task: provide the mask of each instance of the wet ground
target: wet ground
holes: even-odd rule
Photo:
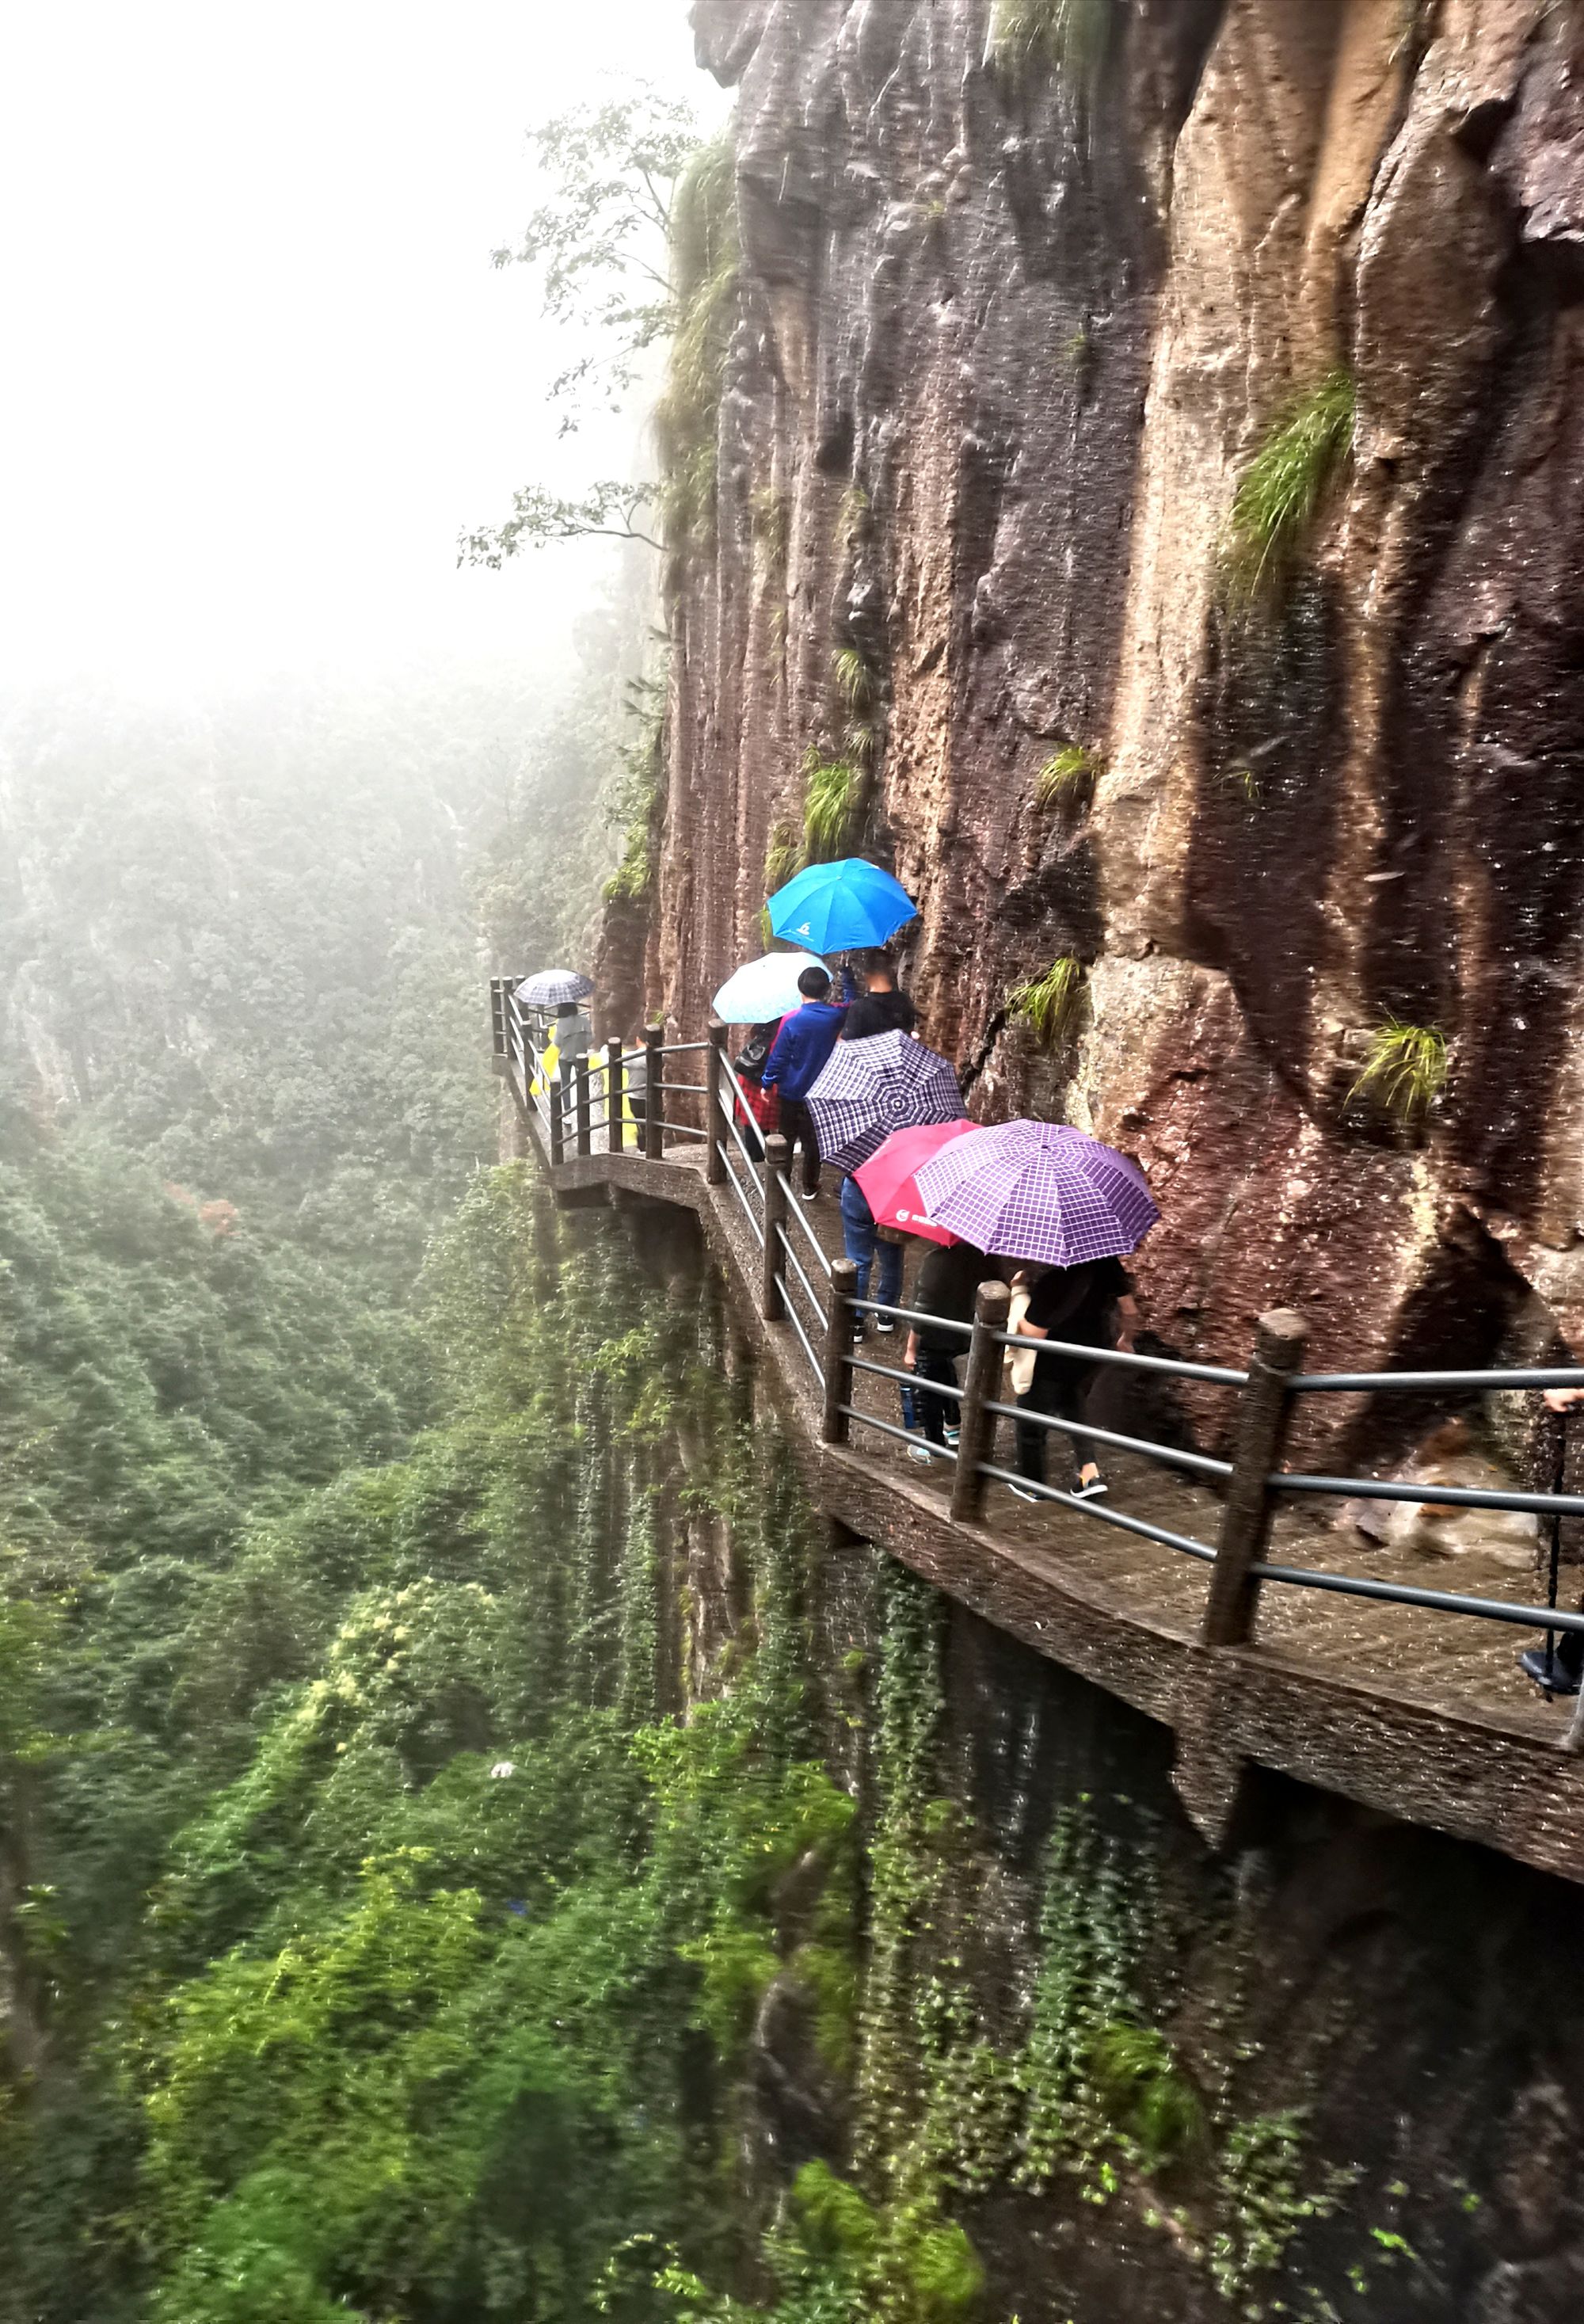
[[[1257,1637],[1285,1653],[1375,1681],[1430,1707],[1476,1710],[1524,1734],[1558,1741],[1570,1717],[1571,1703],[1546,1703],[1517,1669],[1515,1657],[1541,1634],[1485,1618],[1386,1604],[1286,1585],[1265,1585]],[[1144,1609],[1187,1637],[1198,1631],[1209,1569],[1186,1555],[1128,1535],[1101,1518],[1050,1505],[1031,1507],[993,1480],[988,1487],[984,1522],[993,1531],[1058,1560],[1063,1571],[1104,1591],[1119,1606]],[[1452,1558],[1372,1545],[1349,1523],[1336,1523],[1337,1504],[1321,1501],[1315,1508],[1283,1511],[1269,1551],[1272,1562],[1524,1604],[1538,1602],[1543,1585],[1509,1542],[1471,1543]],[[1109,1490],[1104,1505],[1214,1546],[1221,1519],[1215,1493],[1151,1462],[1099,1448]],[[922,1490],[950,1496],[951,1464],[919,1465],[897,1439],[854,1424],[853,1446]],[[1084,1417],[1120,1434],[1148,1434],[1119,1373],[1099,1384]],[[841,1221],[833,1192],[799,1207],[830,1258],[842,1254]],[[856,1409],[899,1425],[898,1390],[895,1383],[861,1372]],[[880,1336],[872,1330],[861,1355],[901,1370],[905,1335]],[[1013,1469],[1012,1424],[999,1421],[995,1465]],[[1052,1434],[1047,1474],[1059,1486],[1068,1473],[1060,1439]],[[904,1289],[906,1305],[919,1259],[909,1251]],[[812,1275],[812,1255],[792,1231]]]

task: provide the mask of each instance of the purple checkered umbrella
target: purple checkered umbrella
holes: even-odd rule
[[[901,1128],[962,1120],[964,1112],[957,1073],[949,1062],[910,1036],[894,1029],[865,1039],[840,1042],[806,1099],[823,1157],[834,1167],[850,1172],[873,1156],[891,1133]]]
[[[1142,1172],[1130,1158],[1065,1125],[1019,1119],[960,1138],[920,1167],[915,1181],[929,1220],[990,1253],[1064,1267],[1133,1251],[1160,1215]]]

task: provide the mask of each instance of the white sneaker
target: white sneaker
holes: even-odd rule
[[[1082,1500],[1095,1499],[1106,1495],[1109,1489],[1104,1480],[1098,1478],[1086,1483],[1081,1482],[1075,1483],[1073,1489],[1073,1498]]]
[[[1023,1500],[1032,1503],[1038,1503],[1044,1497],[1023,1484],[1011,1484],[1008,1489],[1017,1497]]]
[[[876,1319],[876,1329],[879,1333],[884,1335],[894,1335],[898,1328],[895,1319],[882,1316]]]
[[[930,1465],[936,1456],[933,1448],[926,1444],[917,1443],[907,1445],[907,1458],[922,1465]]]
[[[806,1190],[799,1190],[801,1199],[806,1203],[813,1203],[818,1199],[818,1191],[812,1192]]]

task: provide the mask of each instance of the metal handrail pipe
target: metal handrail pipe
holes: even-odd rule
[[[829,1318],[814,1293],[808,1290],[806,1280],[799,1277],[799,1288],[809,1300],[813,1314],[813,1320],[823,1333],[828,1328]],[[784,1274],[777,1278],[781,1282],[784,1295],[788,1295],[788,1306],[790,1306],[789,1287]],[[787,1251],[786,1239],[777,1229],[778,1240],[784,1255]]]
[[[1266,1478],[1268,1489],[1288,1493],[1331,1495],[1350,1499],[1411,1502],[1430,1505],[1527,1512],[1561,1517],[1584,1517],[1584,1496],[1421,1484],[1276,1472]]]
[[[1105,1363],[1239,1388],[1248,1386],[1248,1375],[1246,1371],[1086,1345],[1063,1342],[1052,1339],[1036,1340],[1028,1333],[1001,1333],[994,1336],[1003,1344],[1028,1353],[1031,1350],[1080,1359],[1084,1364]]]
[[[962,1388],[931,1380],[922,1380],[917,1374],[902,1371],[854,1356],[851,1360],[853,1369],[915,1388],[918,1393],[934,1394],[961,1401],[967,1391]]]
[[[706,1096],[712,1094],[706,1085],[686,1084],[668,1079],[666,1088],[668,1094],[679,1093]]]
[[[916,1434],[850,1406],[844,1406],[840,1408],[846,1416],[861,1425],[894,1437],[909,1445],[916,1445],[924,1441]],[[955,1463],[959,1456],[953,1448],[932,1443],[927,1447],[933,1456]]]
[[[777,1231],[783,1251],[796,1272],[804,1290],[822,1324],[827,1321],[827,1314],[819,1295],[803,1268],[783,1227],[778,1226]]]
[[[1084,1500],[988,1463],[981,1464],[981,1473],[1046,1500],[1069,1508],[1077,1513],[1180,1552],[1203,1563],[1214,1564],[1217,1553],[1212,1547],[1091,1500]]]
[[[723,1049],[722,1062],[723,1075],[741,1103],[745,1112],[752,1113],[746,1093],[732,1063]]]
[[[661,1054],[668,1056],[700,1053],[708,1049],[711,1044],[707,1041],[663,1046]]]
[[[1551,1388],[1584,1389],[1584,1370],[1542,1369],[1379,1373],[1340,1373],[1295,1376],[1289,1384],[1294,1392],[1414,1391],[1429,1389],[1502,1390],[1540,1389]]]
[[[1584,1632],[1584,1615],[1553,1608],[1532,1607],[1321,1571],[1260,1563],[1248,1569],[1262,1581],[1495,1620],[1543,1630]]]
[[[1029,1411],[1002,1403],[987,1401],[985,1409],[997,1415],[1095,1442],[1200,1474],[1228,1480],[1233,1474],[1232,1464],[1213,1458],[1128,1436],[1053,1415]]]
[[[855,1299],[850,1303],[855,1311],[886,1316],[949,1331],[972,1339],[973,1325],[902,1307],[888,1306],[873,1301]]]
[[[707,1141],[709,1135],[707,1131],[674,1121],[667,1118],[662,1126],[662,1139],[679,1138]],[[668,1094],[675,1087],[671,1084],[667,1084]]]
[[[822,1388],[824,1385],[825,1376],[791,1301],[784,1277],[778,1274],[776,1278],[783,1296],[785,1318],[790,1323],[815,1373],[815,1378]]]
[[[727,1102],[723,1093],[720,1110],[756,1185],[760,1185],[759,1172],[760,1165],[760,1158],[753,1155],[748,1145],[732,1108]]]
[[[764,1248],[764,1232],[750,1202],[742,1189],[736,1174],[728,1162],[727,1170],[728,1180],[735,1191],[741,1205],[750,1229],[760,1250]]]
[[[787,1198],[788,1215],[796,1218],[824,1270],[828,1276],[831,1271],[831,1261],[798,1205],[797,1197],[788,1180],[783,1175],[781,1184]]]

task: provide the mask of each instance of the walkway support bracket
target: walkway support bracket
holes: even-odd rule
[[[664,1106],[664,1027],[658,1023],[645,1026],[643,1035],[646,1055],[644,1153],[646,1160],[658,1161],[663,1158]]]
[[[1006,1285],[996,1280],[980,1285],[960,1414],[960,1432],[951,1509],[953,1521],[976,1524],[981,1516],[987,1481],[981,1471],[990,1455],[997,1417],[985,1406],[998,1400],[1004,1351],[997,1335],[1007,1331],[1011,1293]]]
[[[606,1151],[613,1156],[623,1151],[625,1103],[623,1053],[621,1039],[611,1039],[605,1046]]]
[[[760,1314],[764,1321],[772,1323],[783,1320],[782,1293],[776,1277],[783,1272],[782,1239],[786,1230],[787,1206],[787,1187],[792,1153],[786,1137],[773,1133],[766,1139],[766,1164],[763,1268],[761,1284]]]
[[[1246,1645],[1253,1637],[1261,1583],[1249,1569],[1263,1559],[1277,1501],[1267,1481],[1281,1462],[1293,1406],[1292,1379],[1300,1370],[1308,1335],[1304,1318],[1292,1311],[1277,1310],[1260,1317],[1247,1383],[1241,1397],[1232,1469],[1202,1630],[1202,1643],[1213,1646]]]
[[[723,1057],[728,1027],[712,1013],[708,1026],[708,1048],[706,1054],[706,1183],[713,1187],[723,1186],[727,1179],[726,1137],[723,1103],[724,1085]]]
[[[854,1382],[852,1354],[855,1313],[849,1303],[857,1296],[857,1263],[844,1258],[833,1261],[831,1275],[831,1301],[826,1324],[824,1366],[824,1378],[822,1440],[825,1444],[844,1445],[850,1442],[852,1422],[843,1408],[853,1402]]]

